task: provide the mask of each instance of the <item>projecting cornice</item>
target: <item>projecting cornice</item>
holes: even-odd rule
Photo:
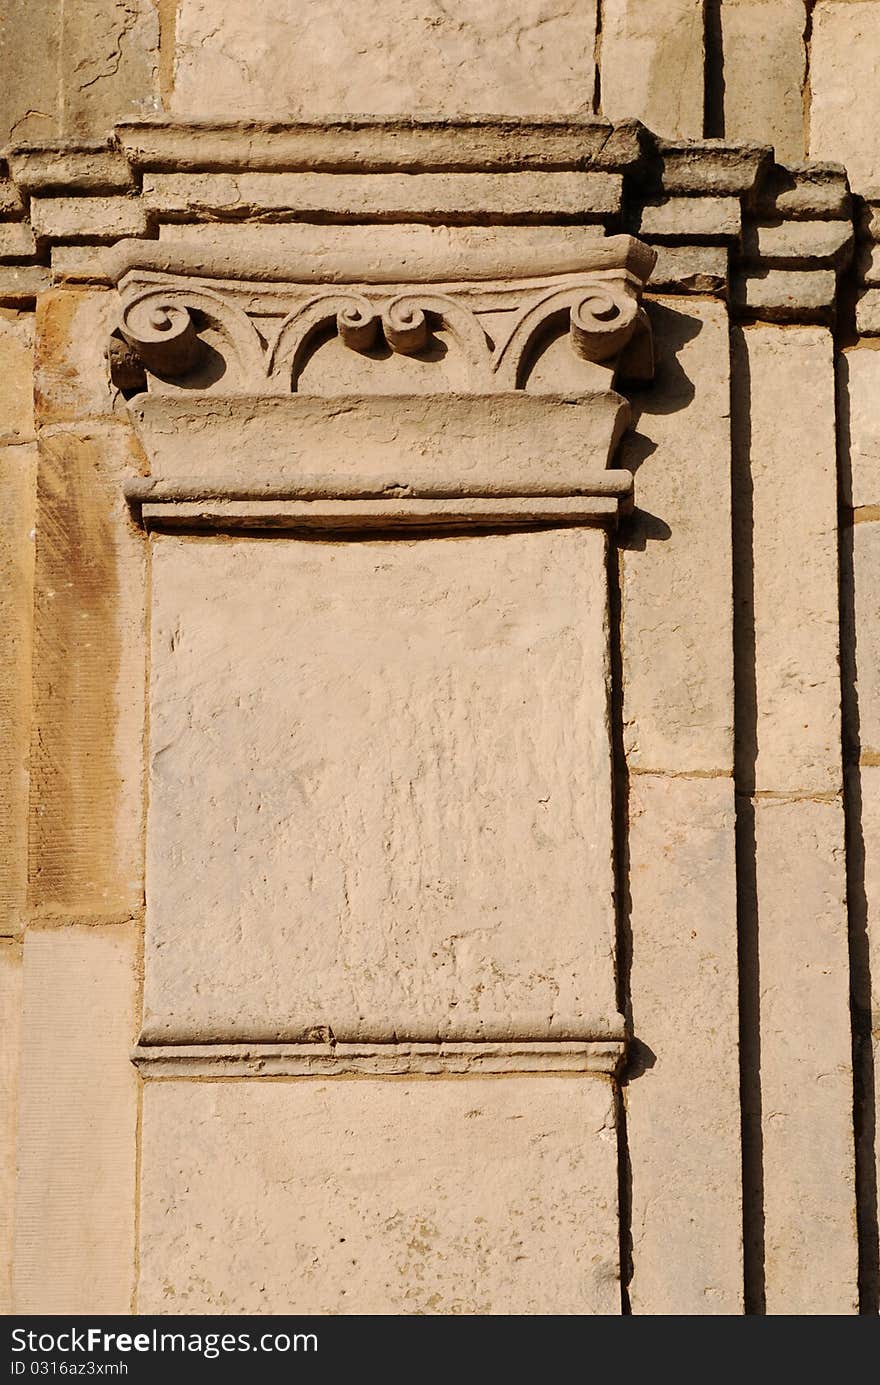
[[[309,123],[213,122],[175,123],[159,117],[121,123],[110,143],[27,144],[11,148],[0,174],[0,303],[23,306],[58,282],[115,283],[119,276],[118,242],[136,240],[143,250],[125,249],[129,267],[168,270],[167,241],[188,242],[187,252],[175,251],[178,268],[210,278],[235,277],[224,270],[231,239],[243,228],[279,227],[289,242],[301,226],[346,227],[424,226],[440,234],[457,227],[473,233],[474,247],[445,277],[481,277],[476,231],[521,233],[531,227],[593,227],[598,235],[631,234],[658,252],[650,287],[662,292],[724,295],[734,313],[746,319],[832,322],[842,273],[860,295],[859,326],[866,333],[880,332],[875,246],[877,217],[853,205],[844,169],[832,164],[806,164],[786,169],[775,163],[772,148],[719,141],[676,142],[659,140],[637,122],[568,118],[503,119],[488,117],[463,120],[351,119]],[[251,247],[252,277],[278,279],[276,246],[264,239],[264,248]],[[536,265],[528,272],[564,272],[564,263]],[[407,277],[400,268],[387,271],[388,281]]]

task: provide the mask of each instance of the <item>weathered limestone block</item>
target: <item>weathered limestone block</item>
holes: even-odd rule
[[[635,1039],[626,1094],[627,1134],[632,1176],[632,1311],[636,1314],[736,1314],[742,1312],[742,1286],[737,971],[732,780],[632,774],[629,781],[629,883],[632,938],[631,988]]]
[[[837,507],[833,344],[830,333],[821,328],[756,326],[745,329],[750,387],[750,446],[754,537],[755,674],[757,699],[755,786],[758,791],[826,793],[840,790],[840,689],[838,663]]]
[[[16,934],[24,925],[27,883],[28,760],[31,716],[31,667],[36,467],[35,444],[0,446],[0,724],[2,731],[0,738],[0,934]],[[12,373],[9,378],[14,403],[17,392]]]
[[[660,243],[657,247],[658,257],[651,279],[652,288],[656,291],[713,294],[719,292],[725,285],[728,273],[728,250],[725,246],[709,245],[668,245]]]
[[[142,904],[142,745],[145,698],[145,544],[128,513],[122,491],[124,478],[137,471],[142,460],[128,425],[109,421],[41,431],[37,490],[33,718],[29,887],[31,905],[44,912],[118,914]]]
[[[0,445],[25,443],[34,440],[33,378],[34,358],[34,320],[32,315],[0,309]]]
[[[76,193],[88,195],[129,191],[135,186],[132,170],[124,153],[103,140],[79,141],[54,146],[35,143],[9,152],[9,164],[17,188],[28,194],[45,195],[53,192],[69,197]]]
[[[761,1027],[761,1095],[762,1109],[766,1307],[769,1315],[848,1314],[857,1311],[851,1047],[843,827],[840,801],[762,799],[755,803]]]
[[[0,222],[0,262],[11,261],[26,259],[35,255],[36,248],[34,235],[30,225],[23,221],[13,221],[9,222]]]
[[[5,0],[0,58],[4,74],[4,91],[0,101],[0,146],[10,142],[68,136],[106,135],[117,119],[154,110],[157,93],[158,7],[152,0],[39,0]]]
[[[621,448],[621,462],[635,469],[637,508],[620,532],[624,731],[629,776],[628,919],[632,942],[630,989],[635,1045],[626,1091],[628,1152],[632,1181],[632,1305],[634,1313],[737,1313],[742,1299],[741,1249],[736,921],[732,801],[733,707],[728,321],[722,304],[666,299],[650,304],[658,373],[652,389],[631,391],[636,426]]]
[[[31,221],[36,237],[76,241],[83,240],[112,242],[122,237],[145,235],[146,229],[146,210],[141,198],[122,196],[64,197],[34,196],[31,201]]]
[[[859,721],[859,739],[863,756],[869,757],[869,762],[880,763],[880,525],[877,512],[872,507],[873,520],[854,523],[852,531],[853,582],[855,586],[857,686]]]
[[[12,1314],[12,1282],[18,1097],[20,1049],[21,990],[21,944],[18,940],[4,939],[0,941],[0,1030],[4,1036],[0,1048],[0,1314]]]
[[[0,305],[14,307],[32,307],[35,297],[51,287],[52,280],[50,270],[40,265],[0,265]]]
[[[665,299],[649,304],[657,359],[657,379],[648,388],[628,391],[634,408],[634,427],[621,444],[620,465],[635,469],[637,509],[621,530],[625,746],[630,769],[645,771],[729,772],[732,764],[732,601],[731,592],[728,333],[727,314],[722,304]]]
[[[238,220],[247,212],[260,217],[340,215],[355,206],[360,216],[387,220],[468,221],[537,221],[545,217],[587,220],[618,213],[621,201],[622,175],[602,172],[577,172],[518,171],[514,172],[388,173],[377,179],[374,175],[319,172],[277,173],[146,173],[143,188],[144,205],[158,217],[189,220],[227,216]]]
[[[611,1086],[604,1079],[537,1076],[484,1081],[462,1079],[188,1083],[173,1081],[146,1084],[144,1104],[139,1310],[143,1313],[466,1314],[615,1314],[619,1313],[616,1138]]]
[[[583,529],[543,533],[326,544],[291,538],[278,543],[155,537],[153,555],[150,826],[148,836],[148,926],[144,1035],[150,1042],[335,1038],[346,1041],[603,1037],[619,1032],[614,996],[610,768],[607,722],[605,540],[600,530]]]
[[[795,266],[829,265],[840,269],[851,257],[853,245],[852,225],[844,221],[801,220],[781,222],[774,226],[757,226],[746,240],[747,248],[752,249],[766,265]]]
[[[41,295],[37,306],[33,387],[37,421],[42,426],[65,424],[81,425],[84,420],[111,415],[113,407],[113,393],[106,361],[107,341],[116,324],[119,310],[115,295],[105,289],[64,287],[53,289]]]
[[[23,1063],[20,1088],[14,1310],[21,1314],[129,1314],[133,1289],[137,1107],[137,1077],[128,1057],[135,1029],[138,942],[134,928],[119,924],[115,927],[75,926],[29,930],[25,939],[22,1038]]]
[[[838,407],[843,445],[848,461],[842,473],[846,489],[843,499],[855,507],[880,505],[880,353],[870,341],[838,355]]]
[[[806,66],[804,34],[806,20],[803,0],[725,0],[720,8],[723,44],[724,130],[726,140],[772,143],[781,164],[804,158],[805,151],[803,88]]]
[[[863,912],[859,921],[866,929],[866,955],[862,964],[867,963],[868,975],[856,976],[854,989],[860,1000],[868,1003],[869,1015],[856,1017],[870,1032],[862,1031],[862,1042],[870,1044],[873,1067],[873,1093],[866,1091],[863,1097],[869,1101],[873,1096],[874,1110],[870,1112],[863,1128],[867,1134],[873,1116],[873,1150],[864,1151],[868,1159],[874,1158],[876,1167],[880,1167],[880,1084],[876,1078],[880,1068],[880,762],[866,763],[867,755],[858,770],[861,810],[856,839],[850,841],[850,851],[857,852],[860,848],[864,856],[864,896],[861,902]],[[866,1210],[869,1221],[872,1210],[869,1206]]]
[[[837,278],[833,269],[798,270],[765,269],[760,271],[737,276],[732,286],[733,303],[759,318],[773,322],[830,322],[834,314],[837,290]]]
[[[841,163],[787,162],[784,169],[778,166],[764,184],[757,200],[757,207],[761,214],[769,219],[775,215],[808,219],[848,219],[851,214],[851,202],[845,169]]]
[[[812,158],[835,160],[846,165],[854,192],[860,193],[880,183],[880,133],[874,115],[880,96],[880,27],[876,3],[872,0],[819,0],[813,11],[810,71],[811,100],[809,153]]]
[[[860,295],[856,305],[856,327],[858,332],[864,336],[876,337],[880,335],[880,290],[873,288],[869,288]]]
[[[704,63],[703,6],[701,0],[603,0],[600,66],[602,113],[612,119],[635,117],[664,137],[702,138],[704,107]]]
[[[739,200],[732,197],[689,197],[672,199],[660,205],[645,206],[641,219],[640,234],[654,240],[660,238],[706,240],[716,239],[729,240],[738,237],[741,229],[741,212]]]
[[[482,0],[478,6],[466,0],[391,0],[378,9],[353,6],[345,0],[270,0],[256,6],[248,0],[181,0],[176,17],[176,56],[171,110],[176,117],[292,117],[367,113],[534,114],[590,111],[594,85],[595,0]]]

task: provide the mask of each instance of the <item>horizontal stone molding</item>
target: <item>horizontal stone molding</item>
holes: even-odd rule
[[[162,242],[125,239],[103,253],[101,263],[105,282],[121,284],[130,271],[204,279],[239,279],[283,283],[349,283],[394,284],[414,282],[440,284],[459,281],[529,281],[537,284],[547,277],[612,271],[630,275],[641,284],[648,280],[657,252],[631,236],[604,236],[594,227],[509,227],[501,236],[495,228],[451,228],[448,233],[416,225],[408,229],[404,241],[399,229],[376,227],[245,226],[214,226],[194,241],[181,239],[181,230]]]
[[[536,525],[575,526],[612,523],[618,515],[617,498],[591,497],[541,497],[429,499],[351,500],[168,502],[146,503],[141,506],[141,518],[146,529],[219,530],[324,530],[334,532],[373,530],[436,530],[446,528],[511,528]]]
[[[632,490],[632,473],[609,466],[630,409],[621,396],[611,390],[578,396],[504,395],[371,396],[193,397],[142,394],[129,407],[153,474],[129,481],[126,498],[140,508],[145,522],[204,527],[229,522],[273,527],[375,525],[465,522],[468,518],[521,523],[538,516],[572,522],[596,522],[612,514]]]
[[[141,170],[250,168],[289,171],[361,171],[422,170],[622,168],[637,165],[642,153],[642,128],[636,120],[611,123],[594,117],[550,119],[480,117],[430,120],[373,117],[319,122],[172,122],[161,118],[121,122],[115,136],[131,165]]]
[[[626,1051],[623,1039],[582,1042],[340,1044],[226,1044],[137,1046],[131,1057],[145,1079],[224,1077],[321,1077],[357,1074],[374,1076],[425,1075],[465,1075],[473,1073],[617,1073]]]

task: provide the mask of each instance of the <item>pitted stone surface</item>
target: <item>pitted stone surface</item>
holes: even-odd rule
[[[604,1079],[540,1076],[474,1081],[467,1078],[266,1082],[149,1083],[145,1091],[140,1313],[471,1314],[615,1314],[619,1313],[616,1141],[611,1087]]]
[[[614,997],[610,774],[606,678],[605,540],[599,530],[344,544],[155,538],[153,549],[153,636],[145,1035],[150,1041],[301,1038],[331,1030],[337,1039],[602,1037],[617,1031]]]

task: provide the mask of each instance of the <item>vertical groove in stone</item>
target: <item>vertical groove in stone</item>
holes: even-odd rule
[[[704,138],[722,138],[725,134],[725,121],[724,98],[725,94],[723,40],[721,14],[721,0],[704,0],[704,60],[705,64],[704,93]]]
[[[620,553],[615,542],[608,544],[608,569],[610,668],[610,722],[612,747],[613,785],[617,998],[618,1009],[625,1017],[628,1033],[632,1023],[631,985],[632,937],[629,877],[628,815],[629,781],[623,734],[623,693]],[[618,1147],[618,1211],[620,1226],[620,1265],[621,1311],[623,1315],[631,1315],[629,1288],[633,1267],[632,1224],[632,1170],[628,1144],[626,1116],[626,1071],[622,1071],[616,1086],[616,1116]]]
[[[754,601],[753,532],[753,489],[751,475],[750,369],[747,350],[741,329],[734,328],[731,340],[731,419],[734,647],[734,666],[737,914],[739,978],[739,1026],[743,1199],[744,1304],[747,1315],[762,1315],[765,1311],[763,1155],[761,1080],[760,991],[755,828],[753,799],[757,745],[757,693]]]
[[[811,53],[813,22],[813,16],[816,0],[804,0],[805,9],[803,39],[804,47],[804,75],[802,91],[804,122],[804,149],[809,156],[811,149],[811,110],[812,94]]]
[[[603,8],[604,0],[596,0],[596,23],[594,45],[594,78],[593,113],[597,115],[601,113],[602,107],[601,74],[602,41]]]
[[[868,929],[869,913],[866,885],[866,854],[862,820],[861,737],[858,684],[854,540],[851,505],[852,487],[846,356],[838,354],[837,426],[838,450],[840,630],[843,787],[846,852],[846,880],[849,933],[850,997],[852,1032],[854,1146],[859,1263],[858,1276],[860,1314],[875,1316],[880,1310],[880,1243],[877,1208],[875,1073],[872,1028],[872,979]]]

